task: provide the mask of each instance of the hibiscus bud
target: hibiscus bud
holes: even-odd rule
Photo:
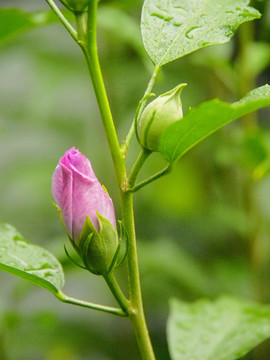
[[[161,136],[168,127],[173,123],[179,120],[183,117],[182,106],[180,95],[182,90],[187,84],[180,84],[172,90],[161,95],[147,105],[138,121],[137,128],[137,132],[140,143],[143,147],[151,151],[158,151]]]
[[[55,201],[61,213],[62,220],[68,235],[73,245],[85,263],[85,266],[92,272],[99,274],[109,271],[111,265],[118,247],[118,237],[116,229],[116,223],[114,207],[111,199],[96,177],[92,169],[90,161],[86,157],[73,147],[61,158],[54,172],[52,180],[52,193]]]
[[[60,0],[64,6],[68,8],[70,10],[74,12],[83,12],[86,7],[88,3],[88,0]]]

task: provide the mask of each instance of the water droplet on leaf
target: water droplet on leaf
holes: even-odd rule
[[[185,34],[188,39],[193,39],[196,35],[196,33],[200,31],[200,27],[196,26],[195,26],[191,28],[187,31],[186,32]]]

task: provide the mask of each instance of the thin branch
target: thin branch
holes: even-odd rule
[[[125,296],[119,286],[113,272],[106,274],[105,276],[104,274],[104,278],[108,285],[113,295],[125,314],[129,314],[130,310],[130,306],[129,301]]]
[[[90,0],[88,6],[88,16],[86,44],[81,46],[86,59],[92,81],[104,128],[113,161],[118,183],[120,189],[125,180],[126,176],[125,160],[122,156],[120,149],[118,138],[106,90],[100,66],[97,49],[96,26],[97,6],[98,0]]]
[[[128,181],[129,186],[132,187],[134,186],[139,173],[144,163],[150,155],[152,152],[144,148],[143,148],[139,154],[131,170]]]
[[[128,314],[121,309],[101,305],[84,301],[74,298],[66,296],[63,292],[58,292],[55,296],[56,296],[56,298],[62,302],[71,304],[79,306],[96,310],[109,313],[115,315],[126,317],[127,315]]]
[[[128,189],[128,191],[133,193],[138,191],[140,189],[150,183],[167,174],[171,172],[172,168],[172,164],[170,162],[164,169],[152,176],[145,180],[144,180],[136,185]]]
[[[48,4],[57,16],[61,22],[64,26],[75,41],[77,42],[78,38],[77,36],[77,32],[69,22],[57,6],[54,2],[53,0],[46,0]]]

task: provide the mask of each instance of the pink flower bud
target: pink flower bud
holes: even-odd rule
[[[52,180],[52,192],[55,202],[62,212],[62,216],[67,232],[74,242],[79,240],[87,215],[96,229],[99,232],[99,222],[97,213],[108,219],[115,228],[116,224],[113,202],[101,185],[93,172],[90,161],[76,149],[72,146],[60,160],[54,172]]]

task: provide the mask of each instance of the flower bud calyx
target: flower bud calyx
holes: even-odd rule
[[[137,125],[137,133],[140,144],[145,148],[151,151],[158,151],[159,147],[160,139],[165,130],[173,123],[180,120],[183,116],[182,107],[180,96],[182,90],[186,85],[185,83],[177,86],[173,89],[161,95],[147,105],[139,119]]]

